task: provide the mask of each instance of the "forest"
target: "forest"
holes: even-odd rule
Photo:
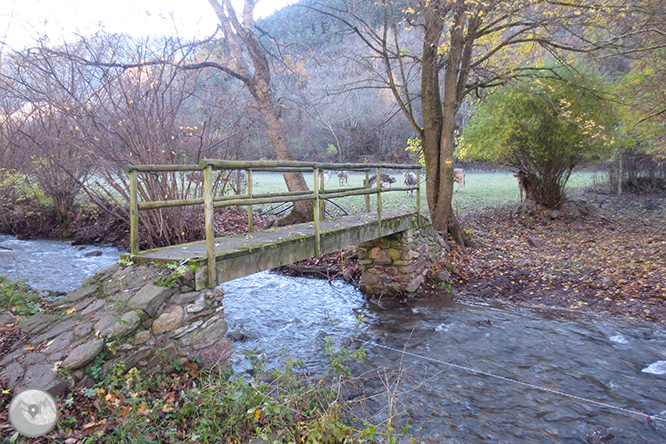
[[[354,162],[404,162],[420,160],[425,164],[428,205],[436,228],[451,231],[458,243],[466,242],[451,207],[453,165],[478,168],[498,165],[531,174],[534,191],[531,197],[553,209],[563,204],[563,188],[575,167],[592,165],[609,171],[611,188],[616,192],[649,192],[666,187],[663,79],[666,75],[664,5],[658,0],[587,0],[573,4],[538,0],[504,2],[459,0],[445,2],[340,0],[333,2],[303,0],[256,22],[252,17],[252,2],[246,1],[243,11],[235,11],[231,2],[210,0],[205,14],[215,13],[221,23],[218,32],[203,41],[188,41],[173,37],[138,38],[101,32],[54,46],[44,35],[31,46],[17,51],[3,46],[0,68],[0,198],[2,231],[23,236],[75,237],[87,242],[121,242],[128,223],[128,178],[123,168],[130,164],[194,165],[203,158],[250,160],[267,159]],[[198,212],[192,209],[175,208],[143,216],[144,238],[152,246],[183,242],[201,237]],[[183,198],[200,193],[201,183],[184,174],[146,178],[139,190],[147,200],[163,196]],[[227,178],[220,178],[218,193],[232,192],[233,185]],[[306,186],[304,181],[285,177],[290,190]]]

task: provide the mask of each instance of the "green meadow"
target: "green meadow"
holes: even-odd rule
[[[453,207],[457,214],[464,214],[492,207],[513,203],[519,203],[520,197],[516,179],[511,172],[474,172],[466,174],[465,188],[458,192],[454,192],[453,201]],[[413,197],[408,196],[406,192],[384,190],[381,197],[383,210],[390,212],[400,212],[412,210],[416,207],[416,191]],[[287,191],[282,175],[278,173],[254,173],[253,178],[253,193],[274,193]],[[580,171],[573,174],[567,185],[567,191],[588,187],[606,181],[606,174],[600,172]],[[326,190],[351,188],[362,186],[365,177],[364,173],[357,173],[351,172],[349,176],[348,185],[339,186],[337,175],[333,173],[324,186]],[[337,199],[332,201],[349,213],[365,211],[365,200],[363,196],[351,196]],[[425,194],[425,181],[422,177],[421,182],[421,209],[426,211],[427,205]],[[389,173],[397,179],[393,186],[403,186],[403,177],[401,172]],[[377,199],[376,195],[370,195],[370,211],[376,211]],[[333,210],[333,217],[342,212],[332,204],[327,204],[327,210]],[[314,179],[312,174],[306,174],[307,185],[312,189]],[[261,210],[270,212],[276,206],[258,206]],[[458,188],[458,184],[454,184],[454,191]]]

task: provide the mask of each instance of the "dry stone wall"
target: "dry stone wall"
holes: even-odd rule
[[[376,239],[359,245],[358,250],[358,257],[359,269],[362,273],[360,286],[361,290],[368,293],[392,295],[415,293],[424,282],[427,273],[431,266],[441,258],[443,253],[448,252],[448,246],[440,234],[433,230],[429,220],[422,217],[421,224],[413,229]]]
[[[28,337],[15,345],[14,350],[0,362],[0,377],[10,389],[36,388],[46,390],[56,395],[74,387],[90,386],[95,383],[93,376],[101,375],[112,366],[128,371],[132,368],[154,371],[167,370],[175,363],[181,363],[191,358],[200,358],[205,365],[213,365],[225,362],[230,354],[230,345],[225,336],[227,329],[223,301],[224,292],[221,287],[206,289],[204,284],[205,270],[195,273],[184,265],[174,270],[166,267],[113,265],[85,280],[83,285],[56,302],[47,310],[21,320],[18,327]]]

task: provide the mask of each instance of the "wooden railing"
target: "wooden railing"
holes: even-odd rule
[[[214,209],[227,206],[248,206],[248,231],[253,232],[253,205],[313,200],[314,205],[315,255],[320,255],[320,243],[319,224],[323,210],[324,200],[349,196],[365,195],[366,212],[370,212],[370,194],[376,194],[378,227],[381,231],[382,193],[392,191],[416,191],[416,213],[420,214],[420,171],[423,166],[416,164],[383,164],[326,163],[291,161],[233,161],[204,159],[197,165],[130,165],[125,168],[130,177],[130,186],[131,254],[139,254],[139,239],[138,235],[139,211],[146,210],[191,205],[204,205],[205,219],[205,233],[209,278],[215,275],[214,230]],[[142,202],[138,202],[138,173],[176,172],[194,172],[203,170],[203,198]],[[289,172],[312,173],[314,177],[314,190],[254,194],[252,190],[252,172]],[[247,194],[213,197],[213,170],[245,170],[247,174]],[[337,171],[365,171],[365,184],[369,183],[370,171],[375,170],[376,181],[373,187],[357,187],[328,190],[324,189],[324,170]],[[417,178],[415,186],[380,188],[381,169],[396,170],[415,170]]]

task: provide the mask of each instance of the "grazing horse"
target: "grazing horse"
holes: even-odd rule
[[[396,182],[397,181],[394,177],[387,174],[381,174],[380,179],[380,187],[383,188],[391,188],[391,184]],[[368,185],[366,186],[372,187],[375,183],[377,179],[376,180],[376,175],[374,175],[369,178]]]
[[[403,172],[404,180],[404,185],[407,186],[415,186],[417,183],[417,179],[416,175],[412,172]],[[413,190],[408,190],[407,193],[408,197],[413,197]]]
[[[458,189],[457,187],[456,192],[463,190],[465,187],[465,174],[464,169],[460,168],[455,168],[453,171],[453,181],[458,184]]]
[[[340,171],[338,172],[339,186],[348,185],[348,178],[349,176],[347,171]]]

